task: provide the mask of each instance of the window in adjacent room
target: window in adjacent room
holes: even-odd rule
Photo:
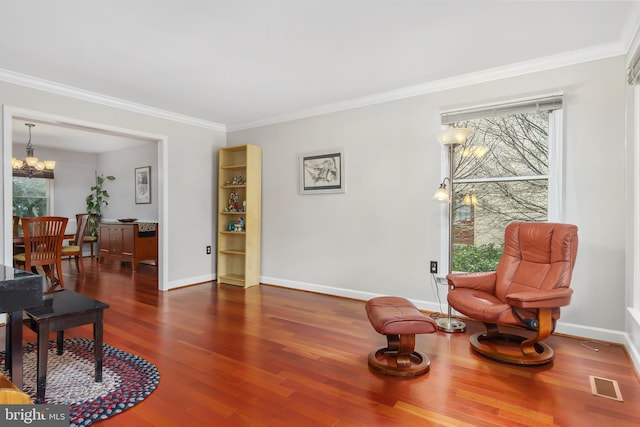
[[[13,176],[13,214],[23,218],[23,217],[44,216],[49,215],[50,209],[50,201],[51,179],[19,177]]]
[[[559,219],[559,207],[560,172],[559,150],[562,100],[561,95],[541,99],[442,114],[442,123],[454,127],[469,127],[475,130],[463,145],[456,147],[454,156],[453,193],[454,212],[453,219],[453,271],[494,271],[502,253],[505,226],[514,221],[543,221]]]

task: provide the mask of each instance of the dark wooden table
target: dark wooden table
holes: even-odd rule
[[[0,264],[0,313],[7,313],[9,323],[5,333],[6,339],[5,368],[10,371],[11,380],[17,388],[22,389],[23,381],[22,328],[22,309],[42,303],[44,282],[44,277],[6,266]]]
[[[30,308],[24,310],[28,318],[26,324],[38,335],[37,352],[37,398],[36,403],[43,403],[46,392],[46,382],[49,336],[50,332],[57,332],[57,354],[61,355],[63,351],[64,330],[87,324],[93,324],[93,330],[95,362],[95,382],[102,382],[103,346],[103,309],[110,307],[106,303],[87,297],[71,290],[64,289],[44,294],[41,305]]]

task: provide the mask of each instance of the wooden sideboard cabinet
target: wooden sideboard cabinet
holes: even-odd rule
[[[130,223],[112,222],[101,222],[99,226],[99,263],[103,263],[105,259],[111,259],[123,262],[131,262],[133,271],[135,272],[140,261],[145,261],[152,260],[158,266],[158,227],[155,223],[152,230],[148,230],[149,222],[144,224],[135,222]]]

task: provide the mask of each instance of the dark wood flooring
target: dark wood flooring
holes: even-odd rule
[[[418,335],[416,347],[430,355],[431,372],[412,380],[380,376],[367,369],[367,353],[386,341],[370,327],[363,302],[263,285],[247,289],[208,283],[166,292],[156,291],[156,267],[143,264],[134,275],[127,264],[109,263],[98,269],[96,262],[85,257],[85,275],[78,275],[72,262],[64,261],[66,287],[111,304],[105,315],[105,342],[153,362],[162,376],[158,388],[142,403],[112,418],[98,423],[102,426],[484,426],[640,426],[640,382],[623,347],[553,335],[547,342],[555,349],[556,357],[551,365],[531,368],[504,365],[479,357],[469,349],[468,333]],[[588,375],[618,380],[624,403],[591,395]],[[92,338],[89,326],[68,331],[65,335]],[[479,325],[470,321],[469,332],[478,331]],[[36,338],[25,329],[25,339],[31,341]]]

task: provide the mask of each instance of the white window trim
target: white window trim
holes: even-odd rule
[[[564,134],[563,109],[559,108],[551,111],[549,115],[549,155],[548,196],[547,217],[549,222],[565,222],[565,199],[564,194],[565,190],[564,181],[565,170],[564,155]],[[448,207],[445,203],[441,206],[441,241],[450,245],[447,221],[448,217]],[[441,168],[443,176],[447,176],[449,172],[449,155],[448,150],[441,150]],[[447,245],[442,244],[440,257],[443,261],[443,265],[448,265],[449,251]],[[636,307],[640,307],[640,283],[636,280]],[[636,156],[640,150],[640,132],[636,130]],[[636,87],[636,95],[637,108],[640,108],[640,93]],[[635,277],[640,279],[640,263],[637,263]],[[640,236],[636,237],[636,244],[640,251]],[[636,220],[640,214],[640,209],[638,209],[635,216]],[[640,166],[640,155],[635,163]],[[640,124],[636,120],[636,125],[640,130]],[[441,114],[453,114],[445,111]],[[640,184],[640,177],[635,181]],[[523,99],[516,102],[523,102]]]
[[[634,177],[633,212],[633,232],[634,236],[633,243],[633,280],[632,295],[631,299],[633,308],[636,312],[640,311],[640,86],[636,84],[633,91],[634,97],[633,130],[634,160]]]
[[[53,179],[47,179],[47,211],[49,216],[55,216],[54,203],[54,183]],[[33,178],[36,179],[41,179],[39,178]]]
[[[549,222],[565,222],[565,214],[566,210],[564,192],[565,194],[564,177],[565,173],[564,152],[563,123],[563,110],[559,109],[551,112],[549,118],[549,166],[548,197],[548,211],[547,216]]]

